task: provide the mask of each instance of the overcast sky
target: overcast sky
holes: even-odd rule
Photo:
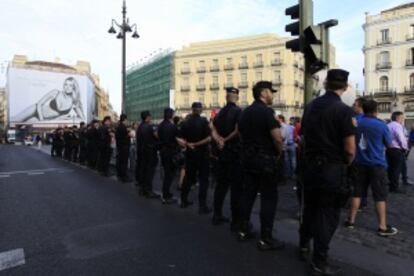
[[[51,60],[60,56],[62,63],[75,64],[77,60],[85,60],[90,62],[94,73],[100,75],[101,85],[109,91],[111,100],[116,110],[120,111],[121,57],[121,41],[107,33],[112,18],[121,21],[121,0],[0,0],[0,87],[5,84],[5,68],[15,54],[23,54],[28,56],[29,60]],[[178,48],[191,42],[227,38],[273,32],[283,36],[288,36],[283,27],[291,20],[284,15],[284,9],[298,2],[294,0],[139,0],[127,0],[128,14],[132,23],[137,23],[141,38],[137,40],[129,39],[127,43],[127,64],[132,64],[160,49]],[[315,16],[315,24],[333,18],[339,19],[339,25],[332,30],[331,42],[335,45],[338,65],[351,72],[351,80],[362,88],[363,84],[362,70],[363,66],[363,31],[361,26],[364,22],[366,12],[373,14],[385,9],[408,2],[405,0],[350,0],[344,1],[314,0]]]

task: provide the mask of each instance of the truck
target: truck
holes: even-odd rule
[[[16,141],[16,130],[14,129],[8,129],[7,132],[7,138],[6,136],[7,140],[7,143],[12,144],[14,144]]]

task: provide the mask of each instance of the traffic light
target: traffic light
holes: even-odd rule
[[[313,74],[323,69],[329,65],[330,48],[329,41],[329,28],[338,25],[338,20],[331,20],[324,22],[317,25],[312,25],[308,27],[304,30],[304,47],[303,52],[306,60],[310,65],[310,73]]]
[[[298,5],[293,6],[286,9],[285,14],[289,16],[294,20],[298,19],[299,20],[290,24],[286,25],[285,30],[286,32],[290,32],[292,36],[300,36],[297,38],[286,42],[286,48],[291,50],[293,52],[303,52],[304,46],[303,48],[304,31],[306,27],[313,24],[313,0],[300,0]]]

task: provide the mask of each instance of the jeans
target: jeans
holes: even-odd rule
[[[294,144],[290,145],[286,145],[286,147],[284,150],[284,155],[283,153],[284,158],[284,162],[285,176],[287,177],[291,177],[294,175],[296,168],[296,145]]]

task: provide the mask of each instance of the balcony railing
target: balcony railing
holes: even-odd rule
[[[212,65],[210,68],[210,72],[216,72],[220,71],[220,66],[218,65]]]
[[[404,93],[407,94],[414,94],[414,86],[409,86],[404,88]]]
[[[414,60],[412,59],[407,59],[406,61],[406,65],[407,67],[411,67],[414,66]]]
[[[217,83],[212,83],[210,86],[210,90],[219,90],[220,88],[219,84]]]
[[[190,86],[188,85],[182,85],[181,88],[181,92],[187,92],[191,90]]]
[[[271,65],[274,66],[279,66],[283,64],[282,60],[280,59],[274,59],[271,61]]]
[[[254,68],[260,68],[264,67],[263,61],[258,61],[254,63]]]
[[[234,69],[234,65],[232,64],[227,64],[224,66],[224,70],[228,71],[229,70],[233,70]]]
[[[238,87],[241,88],[248,88],[249,85],[247,81],[242,81],[238,83]]]
[[[206,85],[204,84],[199,84],[196,86],[196,90],[199,91],[205,91],[206,89]]]
[[[396,89],[383,88],[379,88],[381,89],[376,89],[374,92],[374,97],[377,98],[390,97],[394,97],[396,93],[395,90]]]
[[[391,103],[389,102],[381,102],[383,103],[378,103],[378,109],[379,113],[390,113],[391,111]]]
[[[414,112],[414,105],[412,104],[410,104],[405,107],[405,112]]]
[[[224,88],[226,89],[227,88],[234,87],[233,82],[227,82],[226,84],[225,82]]]
[[[182,68],[181,70],[181,74],[190,74],[191,73],[191,69],[189,68]]]
[[[392,39],[390,38],[386,38],[388,39],[381,39],[377,40],[377,46],[392,44]]]
[[[206,71],[206,67],[201,67],[197,68],[197,73],[205,73]]]
[[[249,68],[249,64],[247,62],[243,62],[239,64],[239,69],[248,69]]]
[[[376,66],[376,70],[387,70],[392,68],[392,63],[390,62],[380,62],[382,63],[377,63]]]
[[[412,34],[408,34],[406,37],[406,41],[410,41],[414,40],[414,33]]]

